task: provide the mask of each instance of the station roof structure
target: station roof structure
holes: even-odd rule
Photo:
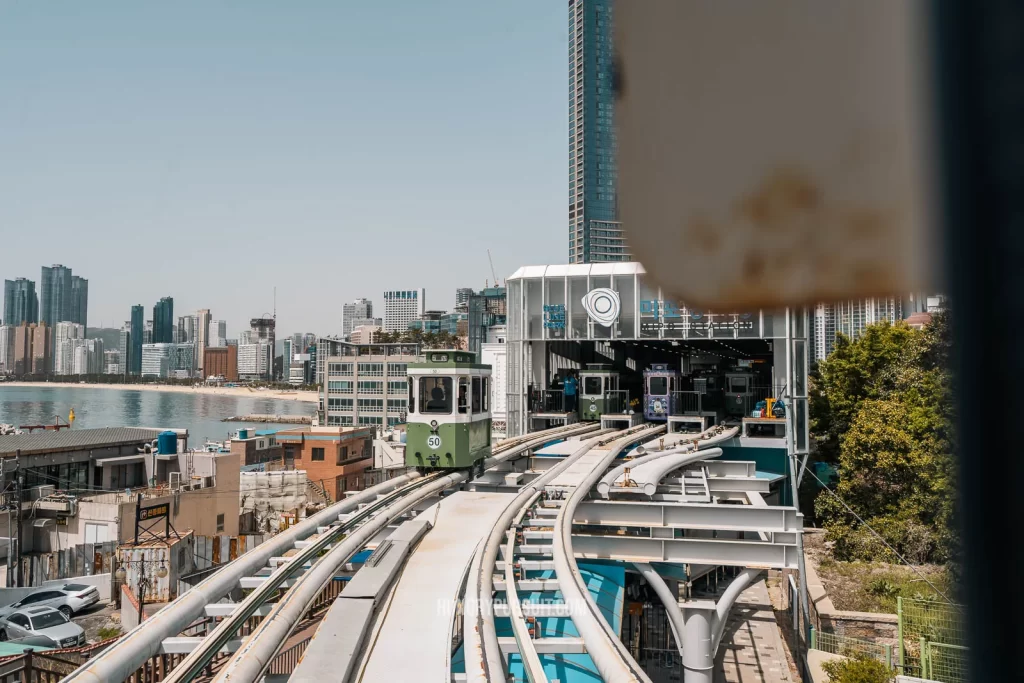
[[[0,456],[14,456],[18,451],[22,455],[27,455],[126,445],[153,441],[163,429],[120,428],[69,429],[24,434],[0,436]]]

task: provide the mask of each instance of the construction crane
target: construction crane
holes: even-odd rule
[[[493,262],[489,248],[488,247],[487,253],[493,278],[494,278],[494,286],[497,287],[499,286],[498,281],[494,267]]]

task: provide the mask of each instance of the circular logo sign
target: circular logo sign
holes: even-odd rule
[[[427,438],[427,447],[435,450],[440,448],[442,444],[442,441],[439,435],[433,434]]]
[[[596,403],[591,403],[589,408],[590,412],[596,412],[597,410],[597,408]]]
[[[597,288],[589,292],[582,300],[583,306],[591,320],[606,327],[611,327],[619,315],[620,307],[620,301],[617,292],[608,288]]]

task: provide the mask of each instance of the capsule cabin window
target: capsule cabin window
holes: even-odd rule
[[[408,413],[416,413],[415,392],[415,378],[409,375],[408,380]]]
[[[481,412],[482,399],[482,395],[481,377],[472,377],[472,412],[475,414]]]
[[[469,407],[469,381],[467,377],[460,377],[458,383],[458,412],[461,414],[467,414]]]
[[[489,397],[490,383],[489,378],[485,377],[482,380],[482,406],[483,412],[489,412]]]

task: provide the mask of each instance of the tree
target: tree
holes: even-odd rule
[[[903,323],[871,325],[855,343],[840,337],[835,352],[818,366],[816,394],[811,403],[812,419],[821,459],[836,458],[840,480],[835,489],[839,497],[902,555],[915,562],[935,561],[946,562],[954,557],[958,546],[954,520],[955,472],[951,377],[947,366],[949,329],[947,316],[939,315],[925,331],[912,330]],[[828,492],[820,492],[814,509],[834,544],[833,552],[840,559],[897,559]]]
[[[894,677],[894,671],[880,661],[862,654],[858,654],[850,658],[837,659],[821,663],[821,667],[828,677],[828,683],[890,683]]]

